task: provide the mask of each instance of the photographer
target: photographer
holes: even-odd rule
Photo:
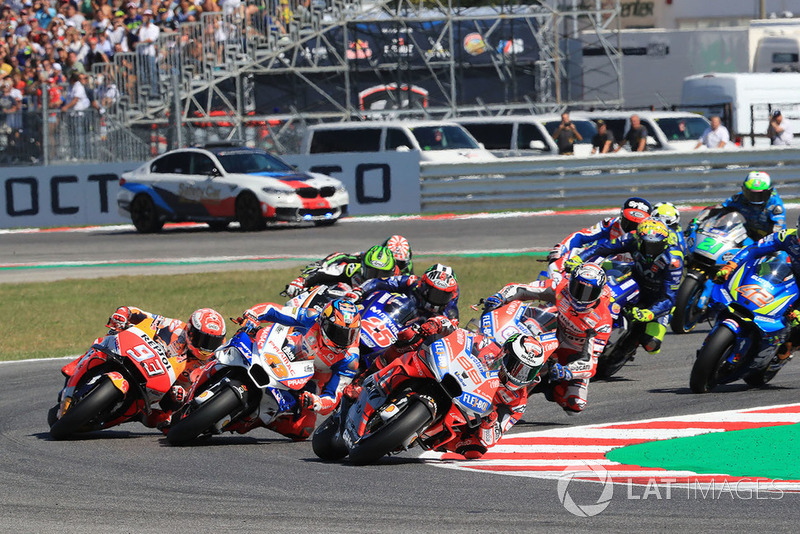
[[[574,155],[574,145],[575,141],[582,141],[583,139],[581,135],[578,131],[575,126],[570,120],[569,113],[565,112],[561,114],[562,121],[552,135],[556,142],[560,155]]]

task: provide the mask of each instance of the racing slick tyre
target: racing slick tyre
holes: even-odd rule
[[[160,218],[156,207],[151,197],[146,194],[140,194],[135,197],[130,206],[130,211],[132,222],[138,232],[143,233],[154,233],[159,232],[162,228],[164,223]]]
[[[312,437],[312,448],[315,454],[321,459],[327,461],[337,461],[347,456],[348,452],[347,448],[340,436],[339,422],[340,418],[338,413],[335,413],[321,424],[316,430]]]
[[[690,388],[695,393],[705,393],[711,391],[718,383],[723,382],[725,377],[729,376],[739,368],[744,362],[745,358],[741,358],[740,362],[732,365],[727,360],[736,346],[736,336],[729,328],[721,327],[713,331],[705,341],[693,366],[690,377]]]
[[[72,405],[61,418],[54,422],[50,429],[50,434],[53,440],[62,440],[83,431],[88,424],[101,415],[107,415],[111,409],[124,395],[108,378],[101,378],[95,386]]]
[[[703,312],[697,308],[697,304],[702,294],[705,284],[705,275],[698,273],[699,279],[687,275],[680,287],[675,302],[675,309],[670,323],[672,331],[677,334],[682,334],[690,332],[702,318]]]
[[[372,432],[363,436],[350,451],[349,455],[350,463],[354,465],[365,465],[373,463],[385,455],[399,447],[425,427],[431,420],[432,415],[429,409],[421,400],[410,398],[406,409]]]
[[[265,228],[265,221],[262,215],[260,203],[254,194],[250,191],[246,191],[237,197],[235,205],[235,213],[236,219],[239,223],[242,230],[247,232],[259,230]]]
[[[204,402],[171,427],[167,435],[167,441],[172,445],[181,446],[189,443],[209,430],[217,423],[241,409],[241,401],[235,392],[230,388],[224,387],[220,391]]]

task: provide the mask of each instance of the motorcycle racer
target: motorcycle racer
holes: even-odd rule
[[[331,285],[342,282],[351,286],[355,286],[373,278],[383,278],[399,274],[392,250],[382,245],[376,245],[367,250],[363,255],[359,257],[336,253],[330,256],[320,264],[314,264],[306,269],[302,274],[287,285],[283,293],[290,297],[294,297],[306,289],[322,284]]]
[[[634,325],[634,334],[628,338],[633,342],[644,347],[647,352],[654,354],[659,352],[675,302],[676,294],[681,282],[683,270],[683,254],[676,245],[670,245],[669,230],[663,222],[651,218],[640,223],[635,232],[609,242],[601,243],[587,249],[565,263],[566,269],[573,269],[583,262],[626,252],[631,254],[634,260],[633,265],[632,276],[639,286],[639,299],[636,306],[630,310]]]
[[[762,171],[751,171],[743,181],[741,193],[735,194],[722,202],[721,207],[726,210],[739,212],[746,218],[745,226],[749,237],[756,241],[768,235],[785,229],[785,208],[781,199],[771,182],[769,174]],[[697,227],[704,219],[694,219],[691,223],[689,229]],[[711,212],[706,216],[711,216]]]
[[[686,243],[684,234],[680,224],[680,211],[670,202],[658,202],[653,206],[653,210],[651,217],[655,219],[660,220],[667,226],[670,231],[670,236],[671,244],[676,244],[685,255],[686,253]]]
[[[599,242],[618,238],[625,234],[635,230],[638,224],[650,216],[653,207],[647,200],[637,197],[631,197],[626,200],[621,207],[619,216],[605,218],[593,226],[579,230],[571,234],[555,246],[548,256],[548,276],[555,279],[559,279],[563,268],[563,261],[575,254],[578,250]]]
[[[153,409],[141,422],[149,427],[162,429],[166,433],[173,412],[185,402],[187,393],[198,376],[202,368],[213,355],[214,351],[225,343],[226,330],[225,321],[221,314],[210,308],[202,308],[194,311],[187,322],[154,314],[132,306],[120,306],[112,313],[107,322],[108,334],[115,334],[150,319],[155,332],[153,339],[165,347],[168,356],[186,362],[186,366],[173,385],[169,396],[165,396],[161,401],[161,410]],[[79,357],[64,368],[63,373],[69,376],[81,358]],[[94,343],[99,343],[103,338],[98,338]]]
[[[428,268],[421,277],[413,275],[407,276],[394,276],[386,278],[374,278],[357,287],[353,288],[354,293],[363,297],[367,296],[376,291],[383,291],[401,293],[407,295],[413,299],[420,316],[425,319],[438,315],[443,315],[457,324],[459,316],[458,307],[458,300],[459,290],[457,280],[452,268],[442,264],[434,264]]]
[[[765,237],[754,244],[739,251],[736,256],[718,271],[716,275],[716,281],[721,282],[727,279],[736,268],[744,263],[781,251],[788,255],[795,281],[800,289],[800,240],[798,240],[798,231],[800,231],[800,218],[796,229],[779,231]],[[791,331],[791,338],[787,343],[781,344],[778,350],[780,365],[785,364],[790,358],[792,347],[800,344],[800,312],[797,308],[800,303],[796,302],[787,317]],[[774,352],[774,345],[770,339],[763,339],[756,362],[763,362],[767,359],[771,358]],[[790,332],[784,330],[777,333],[780,342],[787,339]]]
[[[515,300],[538,300],[555,304],[558,314],[558,333],[559,347],[554,354],[558,362],[551,367],[551,378],[556,384],[553,390],[554,400],[569,414],[579,414],[587,405],[589,380],[595,375],[598,358],[603,351],[611,332],[613,320],[610,311],[610,292],[606,285],[606,275],[598,265],[589,263],[581,265],[560,280],[548,279],[527,284],[509,284],[499,292],[487,298],[484,303],[484,313]]]
[[[337,406],[341,399],[344,388],[351,383],[358,367],[359,355],[358,348],[361,325],[361,319],[357,308],[348,300],[336,299],[326,305],[322,312],[307,308],[283,308],[270,303],[259,304],[245,311],[242,316],[247,325],[255,331],[261,322],[272,322],[296,328],[289,340],[295,359],[314,359],[315,374],[298,398],[299,412],[295,415],[280,416],[266,427],[297,441],[308,439],[314,429],[317,414],[327,415]],[[257,418],[234,430],[245,434],[261,420]]]

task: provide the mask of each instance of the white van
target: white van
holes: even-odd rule
[[[462,126],[453,122],[433,121],[366,121],[317,124],[308,127],[302,141],[301,148],[302,154],[313,154],[359,152],[406,151],[419,151],[421,162],[461,163],[495,160],[497,158],[479,144]]]
[[[646,144],[647,150],[692,151],[703,133],[710,125],[709,121],[704,117],[695,113],[682,111],[593,111],[572,114],[577,118],[588,118],[595,121],[601,119],[607,124],[607,128],[613,133],[617,144],[621,143],[630,127],[630,117],[635,114],[639,116],[641,124],[647,128],[648,134]],[[626,150],[630,150],[630,146],[626,145]]]
[[[461,117],[452,119],[463,126],[488,150],[498,157],[519,156],[558,155],[558,148],[552,134],[558,127],[561,121],[560,115],[522,115],[516,116],[481,117]],[[590,154],[592,137],[597,133],[596,128],[592,122],[586,119],[576,119],[571,116],[571,120],[575,125],[584,140],[575,143],[575,155],[586,156]]]
[[[683,82],[681,101],[681,105],[696,107],[702,109],[705,114],[719,114],[722,106],[726,104],[730,105],[732,116],[731,138],[743,138],[753,133],[761,138],[756,140],[758,145],[768,145],[769,141],[765,137],[769,124],[769,109],[780,109],[782,113],[797,116],[800,112],[800,73],[711,73],[686,77]],[[754,114],[751,120],[751,106]]]

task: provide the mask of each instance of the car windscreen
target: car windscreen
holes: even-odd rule
[[[591,144],[593,136],[597,134],[597,129],[591,121],[585,120],[571,120],[583,139],[579,141],[576,139],[575,144]],[[561,123],[560,119],[559,121],[550,121],[545,123],[545,127],[548,132],[552,133],[556,131]]]
[[[411,128],[412,133],[416,138],[422,151],[437,150],[470,149],[478,149],[480,148],[474,139],[473,140],[464,129],[458,126],[422,126]]]
[[[710,125],[708,121],[700,116],[694,117],[683,117],[657,118],[655,121],[664,133],[667,139],[671,141],[678,140],[696,140],[700,138],[706,129]]]
[[[260,152],[245,151],[231,152],[227,151],[216,154],[218,159],[227,173],[244,174],[269,173],[280,172],[292,172],[295,170],[287,164],[276,158],[266,153]]]

